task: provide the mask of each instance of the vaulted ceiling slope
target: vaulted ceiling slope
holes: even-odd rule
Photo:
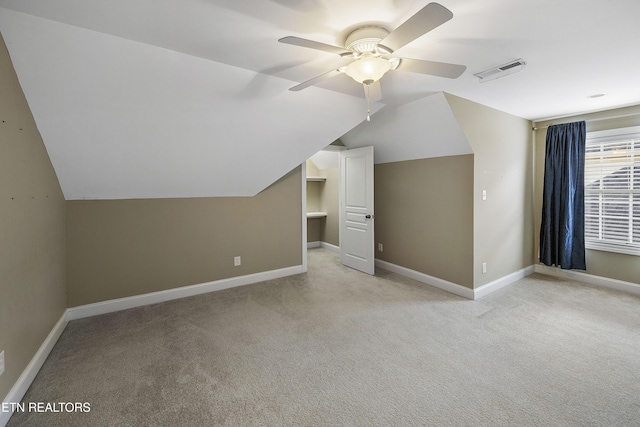
[[[224,196],[254,195],[321,148],[363,123],[366,109],[362,88],[343,74],[297,93],[286,89],[337,67],[340,58],[326,52],[278,43],[279,37],[295,36],[341,46],[349,32],[359,25],[375,23],[392,31],[427,4],[429,0],[150,0],[0,0],[0,27],[24,91],[68,199]],[[635,44],[640,39],[639,0],[596,1],[514,0],[439,0],[441,4],[453,12],[454,18],[398,50],[398,56],[467,65],[467,71],[456,80],[397,71],[383,77],[381,104],[374,105],[374,112],[384,106],[396,108],[444,91],[531,121],[640,103],[640,57]],[[522,72],[481,85],[473,74],[521,57],[528,63]],[[383,116],[393,120],[391,112],[372,117],[380,123]]]
[[[6,10],[0,10],[0,26],[22,86],[62,187],[66,199],[111,199],[225,196],[253,196],[317,151],[349,130],[364,118],[362,99],[313,87],[303,93],[288,92],[289,81],[142,43]]]
[[[403,105],[386,107],[377,113],[371,123],[364,122],[357,126],[342,137],[341,141],[350,149],[371,145],[375,145],[375,163],[385,163],[409,160],[467,154],[472,154],[472,149],[443,93],[438,93]]]

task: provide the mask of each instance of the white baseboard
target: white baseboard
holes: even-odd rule
[[[376,259],[376,266],[402,275],[426,284],[468,299],[477,300],[505,287],[510,285],[534,272],[534,267],[532,266],[522,269],[489,283],[475,289],[470,288],[432,276],[413,270],[384,261]]]
[[[418,281],[468,299],[474,299],[474,293],[472,289],[441,279],[429,275],[404,267],[381,260],[377,259],[375,261],[375,266],[404,276],[405,276]]]
[[[582,272],[571,270],[564,270],[560,268],[547,266],[540,264],[535,264],[535,272],[556,277],[577,281],[589,284],[623,291],[637,295],[640,295],[640,285],[633,283],[615,279],[598,276]]]
[[[68,322],[66,316],[66,310],[46,338],[38,350],[4,399],[2,403],[17,403],[21,401],[30,386],[56,343],[63,332]],[[0,426],[3,427],[7,424],[13,413],[0,411]]]
[[[526,267],[508,275],[486,284],[474,289],[474,300],[479,299],[496,291],[512,284],[517,281],[526,277],[534,273],[534,265]]]
[[[340,247],[338,246],[336,246],[326,242],[320,242],[320,245],[321,247],[332,251],[338,253],[340,252]]]
[[[336,246],[326,242],[320,241],[315,241],[313,242],[308,242],[307,244],[307,248],[317,248],[321,247],[335,252],[339,252],[340,250],[339,246]]]
[[[69,308],[67,311],[67,321],[129,309],[146,305],[158,303],[181,298],[188,297],[221,290],[260,282],[302,273],[304,272],[302,265],[296,266],[236,277],[161,291],[111,300]]]

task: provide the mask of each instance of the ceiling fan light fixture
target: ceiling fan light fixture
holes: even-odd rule
[[[346,66],[341,66],[290,88],[291,91],[298,91],[342,73],[346,73],[356,82],[364,85],[367,96],[370,85],[379,93],[379,85],[375,85],[388,71],[397,69],[410,72],[454,79],[459,77],[466,70],[466,66],[407,58],[403,59],[390,57],[394,52],[453,18],[453,13],[445,7],[435,2],[429,3],[392,31],[375,24],[357,27],[347,35],[344,43],[340,43],[340,47],[293,36],[282,37],[278,42],[314,49],[338,55],[343,58],[351,58],[352,62]],[[377,93],[376,99],[381,99]]]
[[[345,73],[357,82],[362,84],[365,81],[377,82],[388,70],[392,69],[392,63],[388,60],[383,58],[366,55],[349,64],[345,69]]]
[[[378,55],[388,55],[394,52],[393,51],[391,49],[379,44],[377,44],[376,49]]]
[[[395,58],[390,58],[389,61],[391,65],[391,70],[396,70],[399,66],[401,64],[402,60],[401,58],[393,57]]]
[[[351,50],[357,53],[362,54],[376,51],[377,44],[380,39],[364,39],[356,41],[358,42],[347,46],[347,49]]]
[[[378,49],[378,43],[390,33],[387,30],[378,26],[364,26],[352,31],[348,36],[345,42],[346,49],[351,51],[355,54],[364,54],[369,53],[378,55],[390,53],[388,48]]]

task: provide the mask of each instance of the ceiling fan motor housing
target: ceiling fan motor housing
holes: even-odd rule
[[[367,53],[379,54],[386,54],[391,53],[391,50],[383,46],[379,46],[378,43],[386,37],[390,33],[385,29],[378,26],[365,26],[357,29],[350,33],[347,37],[345,44],[346,49],[350,50],[359,55]]]
[[[297,85],[289,90],[297,91],[339,74],[344,73],[367,88],[375,83],[389,71],[398,69],[402,63],[402,71],[406,71],[448,78],[457,78],[466,70],[466,66],[405,58],[392,57],[393,53],[409,43],[453,18],[453,13],[443,6],[432,1],[425,6],[392,31],[375,24],[362,24],[348,34],[344,43],[344,47],[340,47],[292,36],[283,37],[279,42],[310,48],[338,55],[343,58],[352,58],[351,62],[347,65],[336,68],[312,79]]]

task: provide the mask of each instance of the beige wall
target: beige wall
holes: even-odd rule
[[[474,275],[474,289],[534,264],[533,247],[533,161],[532,122],[452,95],[447,94],[446,97],[474,153],[474,188],[473,192],[474,214]],[[487,272],[482,274],[482,262],[487,264]],[[483,189],[487,195],[486,200],[482,200]]]
[[[16,76],[4,42],[0,36],[0,262],[0,351],[5,351],[5,372],[0,378],[0,399],[5,397],[62,315],[66,307],[65,272],[65,202],[55,173],[31,113]]]
[[[446,94],[446,98],[474,153],[469,155],[427,159],[375,165],[376,242],[384,244],[384,252],[376,252],[377,258],[470,288],[476,288],[532,265],[534,261],[533,250],[533,145],[530,121],[451,95]],[[487,273],[482,273],[482,263],[487,264]],[[482,190],[487,192],[487,200],[482,200]]]
[[[67,201],[68,301],[69,307],[152,292],[293,266],[301,265],[302,229],[301,168],[297,168],[255,197],[80,201]],[[233,267],[233,256],[242,256],[242,266]]]
[[[549,120],[535,123],[535,127],[539,129],[535,133],[535,243],[536,263],[539,252],[539,234],[541,219],[543,184],[544,180],[544,166],[546,135],[546,129],[549,125],[587,120],[587,132],[627,127],[640,125],[640,106],[635,106],[553,120]],[[640,258],[636,256],[595,250],[587,250],[586,257],[587,273],[599,276],[640,284]]]
[[[375,242],[383,244],[383,252],[376,251],[376,258],[467,287],[472,287],[473,283],[473,155],[456,156],[388,163],[375,165]]]
[[[307,242],[321,242],[321,227],[325,219],[321,218],[307,218]]]

